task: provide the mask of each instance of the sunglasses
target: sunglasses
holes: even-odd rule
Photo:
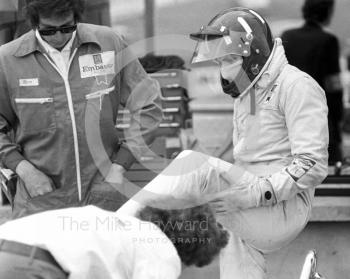
[[[38,28],[38,31],[40,35],[47,36],[51,36],[57,34],[55,33],[59,31],[62,33],[70,33],[74,32],[77,28],[77,24],[73,24],[75,25],[70,25],[66,26],[56,27],[41,29]]]

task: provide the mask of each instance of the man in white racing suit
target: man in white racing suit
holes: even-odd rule
[[[220,278],[246,279],[250,278],[259,279],[266,278],[266,265],[264,255],[289,244],[304,228],[310,217],[315,188],[320,184],[327,175],[328,145],[327,106],[324,91],[309,75],[288,64],[280,38],[273,39],[268,25],[264,19],[254,11],[246,8],[233,8],[221,12],[197,33],[191,34],[191,38],[197,40],[197,44],[192,63],[211,60],[219,63],[223,91],[235,98],[233,122],[234,164],[193,151],[184,151],[161,173],[140,192],[119,209],[122,213],[135,214],[145,196],[170,194],[177,198],[190,195],[200,196],[203,201],[209,201],[216,210],[221,223],[229,230],[231,235],[229,243],[220,255]]]

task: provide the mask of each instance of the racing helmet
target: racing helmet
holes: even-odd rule
[[[216,15],[207,26],[202,26],[199,32],[190,34],[190,38],[196,40],[197,44],[192,58],[190,63],[195,63],[213,60],[230,54],[242,56],[243,60],[240,71],[230,83],[221,76],[221,82],[224,92],[231,95],[233,97],[237,97],[242,93],[255,84],[261,75],[263,69],[271,54],[274,44],[270,28],[264,18],[253,10],[247,8],[237,7],[225,10]]]

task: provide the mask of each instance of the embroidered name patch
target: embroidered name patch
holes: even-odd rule
[[[108,51],[100,53],[84,55],[79,57],[79,66],[80,70],[81,78],[86,78],[91,77],[102,76],[110,74],[115,74],[115,51]]]
[[[39,79],[37,78],[34,78],[30,79],[19,79],[19,86],[21,87],[38,86],[39,86]]]

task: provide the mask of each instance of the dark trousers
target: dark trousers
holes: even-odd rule
[[[18,180],[16,194],[14,202],[14,206],[12,214],[12,218],[14,219],[44,211],[70,207],[74,207],[90,205],[94,205],[105,210],[114,211],[118,210],[128,199],[123,193],[127,192],[128,184],[122,185],[117,189],[108,183],[104,181],[102,176],[98,175],[96,179],[89,189],[87,189],[83,195],[83,199],[79,202],[78,198],[77,187],[75,186],[57,189],[54,191],[41,196],[38,196],[33,198],[29,197],[28,191],[21,180]]]
[[[343,103],[342,99],[343,95],[338,93],[334,93],[328,94],[326,93],[327,100],[327,104],[329,109],[328,117],[329,137],[329,164],[332,165],[338,161],[342,161],[343,157],[342,152],[342,134],[341,125],[344,113]]]
[[[329,155],[329,159],[328,161],[330,165],[334,165],[337,161],[342,161],[343,157],[342,152],[342,142],[341,131],[340,122],[336,119],[330,117],[328,118],[329,134],[329,145],[328,149]]]

